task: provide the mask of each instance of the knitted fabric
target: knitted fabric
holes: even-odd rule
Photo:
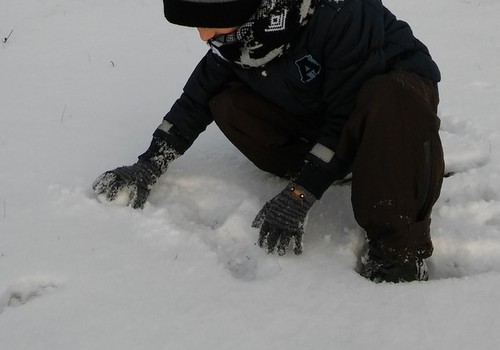
[[[291,43],[308,21],[314,11],[316,0],[263,0],[254,15],[245,23],[232,33],[220,35],[209,41],[209,45],[214,53],[229,62],[245,68],[259,67],[284,54],[289,48]]]

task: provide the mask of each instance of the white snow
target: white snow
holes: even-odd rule
[[[447,170],[459,172],[446,180],[433,215],[434,254],[430,261],[432,280],[426,283],[374,284],[357,275],[353,269],[363,234],[353,217],[348,186],[331,188],[310,212],[303,256],[270,256],[255,246],[257,231],[249,226],[261,206],[287,183],[257,170],[212,126],[183,157],[175,161],[153,191],[144,210],[102,205],[89,188],[101,172],[131,163],[148,147],[151,135],[182,90],[182,86],[207,47],[199,39],[196,30],[169,25],[163,17],[161,0],[3,0],[0,6],[0,306],[0,350],[72,349],[144,349],[500,349],[500,154],[500,65],[499,0],[385,0],[386,5],[399,17],[410,22],[417,36],[427,44],[443,73],[440,112]]]

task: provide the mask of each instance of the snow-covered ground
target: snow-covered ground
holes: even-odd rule
[[[176,161],[154,189],[144,211],[100,204],[89,189],[92,182],[103,171],[134,162],[137,155],[148,147],[151,134],[175,100],[195,64],[207,49],[193,29],[176,27],[164,21],[160,0],[2,0],[0,7],[0,237],[0,350],[72,349],[142,349],[500,349],[500,134],[500,33],[498,29],[499,0],[385,0],[386,5],[401,18],[411,23],[416,34],[428,45],[443,74],[440,111],[447,169],[460,172],[446,180],[433,216],[434,255],[431,259],[432,280],[425,283],[373,284],[352,271],[363,234],[353,219],[348,186],[331,188],[310,214],[302,257],[268,255],[255,246],[257,231],[249,225],[264,202],[281,190],[285,182],[257,170],[211,126],[183,158]]]

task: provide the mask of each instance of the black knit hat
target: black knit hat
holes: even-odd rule
[[[261,0],[163,0],[165,16],[169,22],[180,25],[192,27],[215,28],[226,28],[235,27],[244,24],[256,11]]]

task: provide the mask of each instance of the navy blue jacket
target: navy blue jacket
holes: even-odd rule
[[[321,132],[316,141],[334,151],[346,120],[353,110],[358,91],[369,78],[392,70],[397,66],[417,73],[437,83],[440,79],[440,74],[425,45],[415,38],[408,24],[398,19],[378,0],[319,0],[314,13],[300,35],[293,41],[290,49],[283,55],[261,68],[244,69],[225,62],[211,52],[207,53],[193,72],[187,83],[181,96],[164,119],[174,125],[183,139],[176,147],[183,152],[212,121],[208,107],[209,101],[225,87],[228,82],[238,80],[286,111],[300,118],[306,118],[320,127]]]

